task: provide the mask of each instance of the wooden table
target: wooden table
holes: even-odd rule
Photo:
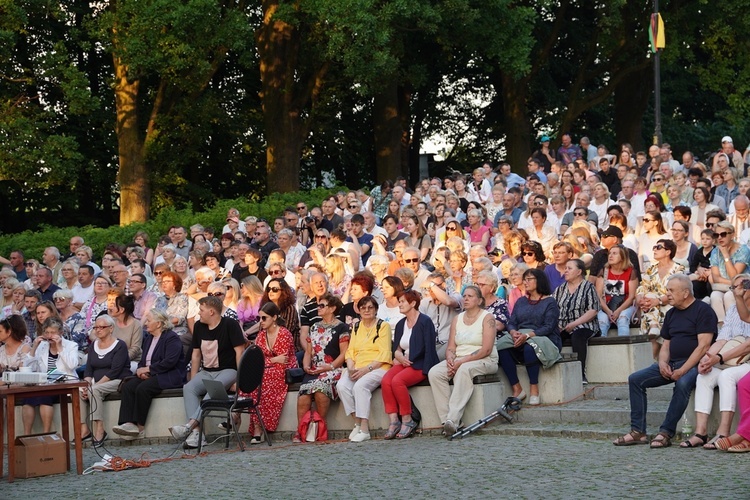
[[[70,398],[73,410],[74,432],[77,472],[80,476],[83,472],[82,444],[81,439],[79,388],[87,387],[88,383],[84,381],[77,381],[32,385],[0,385],[0,477],[2,477],[3,469],[3,455],[2,451],[4,434],[3,429],[4,414],[7,414],[8,458],[8,481],[13,483],[15,471],[15,404],[17,399],[46,396],[60,396],[60,402],[62,434],[66,444],[66,461],[67,469],[70,470],[70,444],[69,433],[68,400]]]

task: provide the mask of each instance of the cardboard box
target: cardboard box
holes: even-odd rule
[[[15,476],[19,478],[31,478],[67,472],[66,445],[64,439],[55,433],[46,433],[16,437],[15,443]]]

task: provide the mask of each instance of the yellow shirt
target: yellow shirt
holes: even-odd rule
[[[392,365],[391,337],[392,338],[390,325],[387,322],[383,321],[380,327],[380,332],[377,331],[377,319],[374,325],[368,329],[361,321],[352,332],[345,358],[354,360],[355,368],[359,369],[375,361],[382,363],[381,369],[388,370]]]

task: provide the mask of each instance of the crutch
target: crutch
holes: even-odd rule
[[[459,430],[447,439],[451,440],[458,438],[462,438],[479,429],[485,426],[499,417],[504,418],[507,422],[511,423],[513,418],[510,412],[514,413],[521,410],[521,400],[515,397],[508,397],[502,406],[487,416],[470,425]]]

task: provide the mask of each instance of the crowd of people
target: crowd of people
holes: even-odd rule
[[[345,413],[353,418],[352,442],[368,441],[372,392],[380,386],[389,424],[385,439],[407,439],[417,428],[408,387],[428,380],[446,435],[458,430],[477,375],[505,373],[514,396],[532,405],[540,404],[539,373],[557,362],[564,342],[569,342],[581,365],[585,385],[588,340],[596,336],[641,334],[651,339],[655,365],[630,376],[633,429],[614,444],[626,445],[650,442],[652,447],[668,447],[696,383],[697,433],[681,444],[750,452],[749,365],[742,362],[750,352],[750,344],[737,339],[750,336],[750,274],[744,274],[750,261],[750,180],[743,156],[725,136],[719,149],[703,162],[687,151],[676,161],[668,143],[637,152],[627,143],[613,152],[582,137],[578,146],[567,133],[556,151],[544,135],[521,176],[506,163],[479,166],[470,175],[424,178],[411,187],[402,177],[365,190],[336,193],[313,208],[301,201],[270,221],[229,209],[222,231],[200,225],[173,227],[151,247],[149,235],[138,231],[129,244],[110,243],[99,258],[80,236],[72,236],[68,254],[48,246],[39,261],[19,249],[0,259],[0,369],[56,369],[91,382],[80,398],[92,408],[82,432],[96,444],[106,440],[99,401],[114,390],[123,393],[118,425],[111,430],[127,439],[142,437],[152,397],[166,389],[183,387],[186,422],[169,430],[191,448],[200,444],[200,401],[207,392],[203,380],[213,378],[231,390],[245,346],[255,344],[263,351],[266,367],[260,410],[267,431],[276,430],[288,387],[288,371],[302,368],[297,411],[300,421],[313,407],[324,421],[332,401],[341,398]],[[646,388],[675,382],[676,390],[665,422],[653,442],[645,430]],[[50,428],[52,400],[37,398],[24,402],[24,427],[30,432],[37,406],[46,432]],[[722,425],[709,441],[706,426],[714,389],[720,387]],[[728,435],[738,399],[743,418],[738,435]],[[253,417],[249,429],[253,443],[263,441],[262,423]],[[528,395],[518,380],[517,365],[525,366],[530,382]]]

